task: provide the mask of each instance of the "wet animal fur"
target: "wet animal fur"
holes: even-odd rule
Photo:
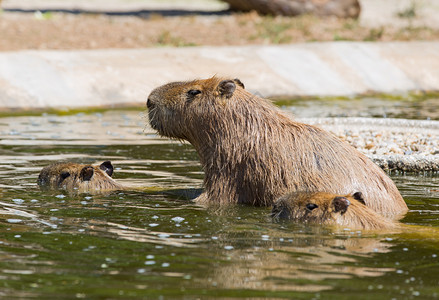
[[[112,179],[113,169],[111,162],[107,161],[99,165],[89,165],[73,163],[56,163],[43,168],[40,173],[38,179],[38,185],[43,189],[51,190],[62,189],[72,192],[83,193],[96,193],[108,191],[125,189],[123,186]]]
[[[274,204],[272,211],[272,217],[275,219],[282,219],[295,221],[301,223],[316,224],[333,225],[347,227],[351,229],[364,229],[368,230],[391,229],[395,229],[400,228],[400,223],[386,218],[365,205],[361,193],[355,193],[352,195],[345,195],[343,196],[320,192],[314,193],[296,192],[280,197]]]
[[[151,92],[147,102],[150,124],[162,136],[189,141],[195,148],[200,158],[205,174],[204,182],[205,191],[197,200],[203,203],[227,204],[240,203],[258,206],[271,206],[276,198],[288,192],[301,191],[324,191],[336,194],[351,194],[359,190],[363,191],[366,205],[384,215],[398,215],[407,211],[407,207],[394,183],[379,167],[351,146],[329,133],[317,127],[293,121],[268,100],[257,97],[246,90],[240,81],[215,77],[209,79],[170,83],[157,88]]]

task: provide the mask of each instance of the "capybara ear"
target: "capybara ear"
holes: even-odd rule
[[[227,98],[233,97],[232,96],[236,88],[235,82],[231,80],[224,80],[220,82],[218,86],[218,90],[221,95]]]
[[[353,198],[365,205],[366,205],[363,195],[361,192],[357,192],[353,194]]]
[[[80,180],[85,181],[90,181],[94,173],[94,170],[92,166],[86,166],[81,170],[80,175]]]
[[[334,211],[337,212],[341,212],[339,213],[344,214],[347,210],[350,204],[350,201],[345,197],[335,197],[332,202],[334,207]]]
[[[240,86],[244,89],[245,89],[245,86],[240,79],[236,78],[235,77],[234,82]]]
[[[107,173],[107,175],[109,175],[111,177],[113,173],[114,169],[113,164],[112,166],[111,161],[107,161],[103,162],[100,166],[100,169]]]

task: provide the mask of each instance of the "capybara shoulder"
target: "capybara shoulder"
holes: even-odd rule
[[[110,161],[106,161],[99,165],[92,165],[73,163],[55,163],[43,168],[40,173],[38,179],[38,185],[43,189],[55,190],[58,189],[64,189],[71,192],[86,193],[97,193],[107,191],[123,189],[123,186],[111,178],[114,168]]]
[[[258,206],[271,206],[278,197],[287,193],[297,191],[326,191],[336,194],[352,194],[357,191],[363,191],[365,205],[384,215],[399,215],[407,211],[407,207],[394,183],[377,165],[350,145],[318,127],[294,121],[269,101],[250,93],[238,79],[213,77],[208,79],[168,83],[153,90],[149,96],[147,103],[150,124],[160,135],[190,142],[197,151],[205,174],[204,181],[205,192],[196,200],[203,203],[232,204],[240,203]]]
[[[343,226],[352,229],[365,229],[369,230],[382,229],[396,229],[400,224],[384,217],[371,209],[364,204],[362,193],[357,192],[352,195],[337,195],[329,193],[319,192],[314,193],[300,192],[295,192],[283,196],[276,201],[272,209],[272,217],[276,219],[284,219],[302,223],[332,225]]]

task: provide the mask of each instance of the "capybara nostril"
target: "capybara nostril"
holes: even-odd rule
[[[147,108],[150,109],[154,108],[154,105],[151,99],[152,98],[148,98],[146,104]]]

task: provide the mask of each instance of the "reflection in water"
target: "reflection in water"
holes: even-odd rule
[[[363,117],[386,118],[399,118],[423,120],[439,120],[439,99],[407,100],[385,99],[370,97],[355,99],[312,100],[301,100],[283,101],[278,104],[286,104],[289,106],[282,107],[287,111],[293,112],[296,116],[301,118],[347,117]]]
[[[32,221],[53,228],[57,228],[57,225],[51,223],[47,221],[41,219],[35,214],[27,212],[19,208],[23,206],[21,206],[9,203],[0,202],[0,216],[4,217],[6,222],[14,224],[22,223],[24,220],[28,223]],[[8,215],[16,217],[17,218],[8,218]]]
[[[36,213],[24,213],[21,209],[9,212],[21,212],[13,217],[20,218],[19,224],[5,224],[0,221],[0,228],[15,227],[14,232],[9,234],[1,229],[7,236],[2,245],[1,255],[15,266],[8,274],[26,273],[41,274],[49,266],[63,266],[65,274],[77,273],[76,267],[67,262],[74,258],[92,265],[85,268],[93,273],[106,271],[94,270],[95,260],[100,263],[103,259],[111,261],[116,257],[129,255],[131,246],[139,251],[140,262],[130,257],[128,263],[133,263],[142,273],[147,266],[153,268],[147,272],[158,272],[166,284],[166,277],[178,274],[191,277],[194,285],[200,288],[213,287],[230,290],[304,291],[315,292],[331,289],[326,280],[347,280],[354,277],[376,277],[395,270],[388,267],[364,266],[359,263],[363,258],[390,251],[391,244],[382,237],[364,236],[359,231],[353,232],[347,231],[335,232],[319,227],[308,227],[292,224],[274,224],[269,220],[265,209],[252,210],[244,206],[230,215],[212,214],[196,205],[179,200],[170,204],[159,201],[135,206],[132,202],[139,194],[133,194],[117,201],[114,197],[111,202],[89,200],[89,204],[67,197],[47,213],[44,209],[34,208],[54,223],[49,223]],[[180,263],[182,259],[195,262],[197,266],[205,276],[194,276],[193,270]],[[24,248],[37,255],[16,256],[12,253]],[[111,255],[97,255],[108,246],[112,247]],[[54,258],[49,254],[61,247],[65,253],[58,253]],[[163,269],[163,264],[170,265],[164,274],[154,268]],[[115,263],[115,269],[120,271],[120,264]],[[26,209],[26,205],[19,205],[22,209]],[[253,224],[259,224],[256,230]],[[3,203],[3,208],[10,205]],[[102,219],[102,214],[109,215]],[[167,261],[158,262],[159,258]],[[177,258],[175,252],[181,253]]]
[[[141,130],[145,125],[141,112],[127,112],[107,112],[103,114],[80,114],[69,116],[52,116],[4,118],[0,125],[0,145],[2,149],[0,156],[0,187],[11,188],[23,188],[34,185],[37,180],[28,182],[29,176],[36,177],[42,167],[54,162],[63,161],[72,161],[80,163],[94,163],[111,160],[115,168],[115,179],[122,179],[120,183],[132,186],[151,186],[164,185],[168,187],[181,186],[185,181],[188,187],[193,187],[195,181],[191,177],[196,177],[195,186],[200,186],[202,175],[196,155],[188,145],[182,145],[159,138],[148,128]],[[188,175],[185,170],[193,168]]]
[[[434,297],[437,293],[439,266],[438,238],[431,236],[427,239],[412,234],[383,232],[379,234],[346,230],[333,231],[327,228],[272,222],[268,216],[270,209],[238,206],[218,211],[201,207],[190,201],[201,190],[203,174],[193,147],[157,137],[149,128],[144,128],[145,121],[140,113],[135,111],[109,111],[104,113],[63,116],[45,115],[41,116],[0,118],[0,196],[0,297],[8,298],[147,298],[173,298],[341,298],[369,295],[380,298]],[[44,193],[37,188],[36,181],[41,168],[55,161],[74,161],[80,163],[98,163],[110,159],[115,167],[114,179],[125,185],[134,187],[132,191],[115,192],[103,195],[70,195],[64,192]],[[431,174],[411,174],[393,173],[392,177],[400,189],[411,210],[402,221],[409,224],[439,227],[439,177]],[[315,104],[312,109],[302,109],[303,117],[322,117]],[[366,102],[357,110],[347,106],[346,110],[375,113]],[[398,105],[386,105],[387,113]],[[405,113],[415,114],[409,104]]]
[[[149,127],[145,127],[146,122],[141,113],[129,111],[125,113],[115,112],[111,112],[91,114],[80,114],[65,116],[48,115],[29,117],[16,117],[2,118],[0,125],[0,133],[2,138],[1,145],[100,145],[121,144],[119,143],[134,145],[169,143],[168,141],[161,139],[154,138],[155,134]],[[150,138],[142,138],[145,136],[153,136]]]
[[[355,276],[364,277],[376,277],[395,270],[394,268],[366,267],[358,265],[358,259],[379,252],[388,252],[390,245],[379,238],[365,238],[358,234],[336,236],[328,234],[322,234],[317,228],[313,229],[305,234],[300,231],[287,237],[274,237],[267,234],[262,235],[261,240],[266,242],[256,242],[257,246],[229,250],[226,255],[232,261],[228,265],[215,269],[215,280],[218,286],[226,288],[239,289],[239,288],[250,289],[300,291],[306,291],[310,292],[326,290],[332,288],[324,281],[330,279],[348,279]],[[226,237],[223,246],[227,248],[230,243]]]

